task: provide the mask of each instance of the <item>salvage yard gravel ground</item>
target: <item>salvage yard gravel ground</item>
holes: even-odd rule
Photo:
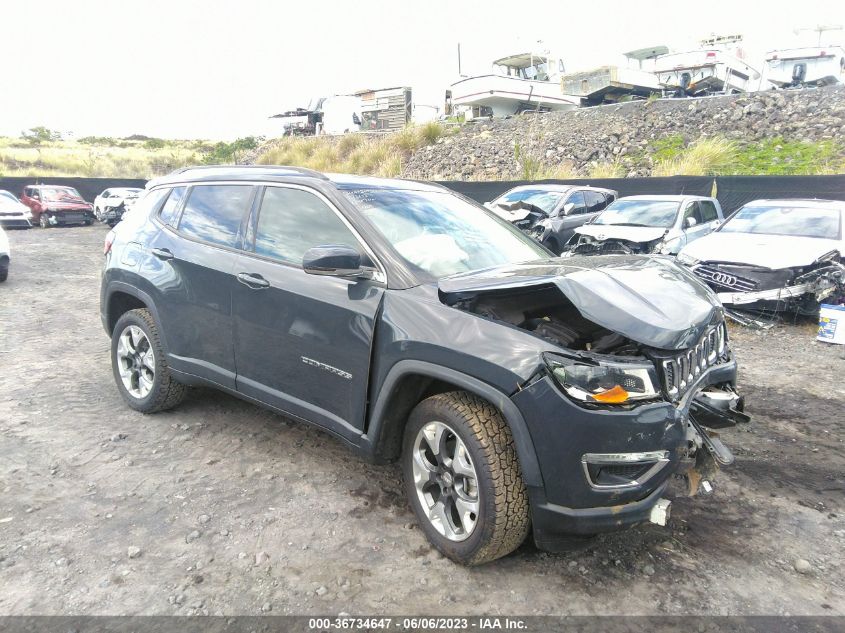
[[[0,287],[0,588],[0,614],[354,614],[814,614],[845,615],[845,394],[842,349],[815,342],[813,327],[785,325],[764,332],[732,327],[732,344],[740,363],[740,385],[752,423],[722,432],[738,460],[715,480],[713,495],[692,502],[678,496],[667,528],[651,525],[597,538],[588,548],[564,556],[541,553],[529,542],[508,557],[478,568],[463,568],[442,557],[426,542],[404,500],[397,467],[367,465],[326,434],[218,392],[196,388],[178,409],[147,417],[127,408],[115,388],[108,359],[109,341],[99,322],[98,293],[104,227],[18,231],[10,234],[15,256],[8,281]]]

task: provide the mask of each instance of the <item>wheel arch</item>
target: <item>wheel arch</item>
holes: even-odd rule
[[[502,413],[512,433],[524,480],[527,486],[542,486],[542,479],[533,442],[521,412],[506,394],[476,378],[455,370],[423,361],[411,360],[401,360],[394,365],[383,382],[378,396],[372,409],[364,441],[370,444],[372,455],[379,461],[391,461],[399,456],[404,428],[411,410],[420,402],[431,395],[458,390],[470,393],[488,402]]]
[[[105,302],[104,325],[108,334],[111,335],[117,322],[123,314],[133,309],[148,309],[151,313],[153,318],[160,328],[161,324],[155,305],[152,299],[146,292],[126,283],[114,281],[109,286]]]

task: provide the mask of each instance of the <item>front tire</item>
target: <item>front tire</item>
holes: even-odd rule
[[[39,217],[39,224],[41,228],[45,229],[50,228],[50,224],[48,218],[46,214],[42,213]]]
[[[528,533],[530,520],[527,492],[522,476],[511,432],[501,413],[490,404],[466,392],[451,392],[433,396],[418,404],[411,414],[404,433],[402,463],[406,493],[423,531],[431,543],[446,557],[466,565],[482,564],[509,554],[523,542]]]
[[[143,413],[154,413],[176,407],[184,399],[186,387],[174,379],[167,364],[157,326],[149,310],[145,309],[136,309],[125,313],[118,320],[112,333],[111,358],[115,381],[122,396],[130,407]]]

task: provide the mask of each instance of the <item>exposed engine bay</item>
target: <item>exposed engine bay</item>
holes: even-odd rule
[[[710,384],[704,387],[696,387],[696,378],[705,370],[730,358],[724,322],[711,325],[693,347],[681,350],[660,350],[640,344],[620,334],[609,330],[584,317],[570,300],[553,285],[534,286],[482,292],[461,298],[453,303],[453,307],[474,313],[486,318],[511,324],[566,349],[586,352],[604,359],[614,356],[625,357],[646,357],[653,363],[659,374],[661,396],[653,395],[689,409],[685,419],[686,445],[675,473],[685,481],[687,495],[708,494],[713,490],[712,481],[720,467],[730,465],[734,460],[732,453],[721,441],[717,430],[748,422],[749,418],[743,411],[743,400],[730,383]],[[644,477],[662,467],[663,463],[657,456],[644,454],[639,462],[625,465],[629,469],[640,468],[636,477]],[[630,485],[629,474],[608,475],[606,465],[594,473],[599,485],[622,486]],[[573,386],[561,384],[562,389],[575,398]],[[592,397],[601,403],[609,391]],[[651,519],[661,524],[666,517]],[[687,395],[695,387],[695,394]]]
[[[588,255],[609,254],[620,254],[624,255],[656,253],[663,242],[663,237],[645,242],[640,242],[615,238],[610,238],[603,240],[599,240],[587,235],[580,235],[576,233],[567,245],[567,249],[574,254]]]
[[[498,204],[492,209],[497,215],[510,222],[517,228],[524,232],[528,233],[538,224],[549,217],[549,214],[539,206],[521,200],[511,203],[502,203]]]
[[[534,286],[526,288],[484,293],[457,302],[454,307],[478,314],[487,318],[512,324],[564,348],[604,354],[623,355],[639,355],[642,347],[624,336],[610,331],[583,317],[575,306],[554,286]]]

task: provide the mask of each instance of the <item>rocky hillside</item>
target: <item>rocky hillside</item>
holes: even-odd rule
[[[817,173],[845,171],[845,86],[797,91],[769,91],[748,95],[690,99],[639,101],[564,112],[524,115],[505,120],[466,123],[456,134],[444,136],[431,145],[418,149],[402,164],[403,177],[431,180],[485,180],[533,177],[616,176],[645,176],[657,174],[656,164],[672,158],[703,137],[718,137],[731,141],[734,163],[726,168],[728,173]],[[790,161],[806,161],[807,167],[797,163],[790,167]]]

